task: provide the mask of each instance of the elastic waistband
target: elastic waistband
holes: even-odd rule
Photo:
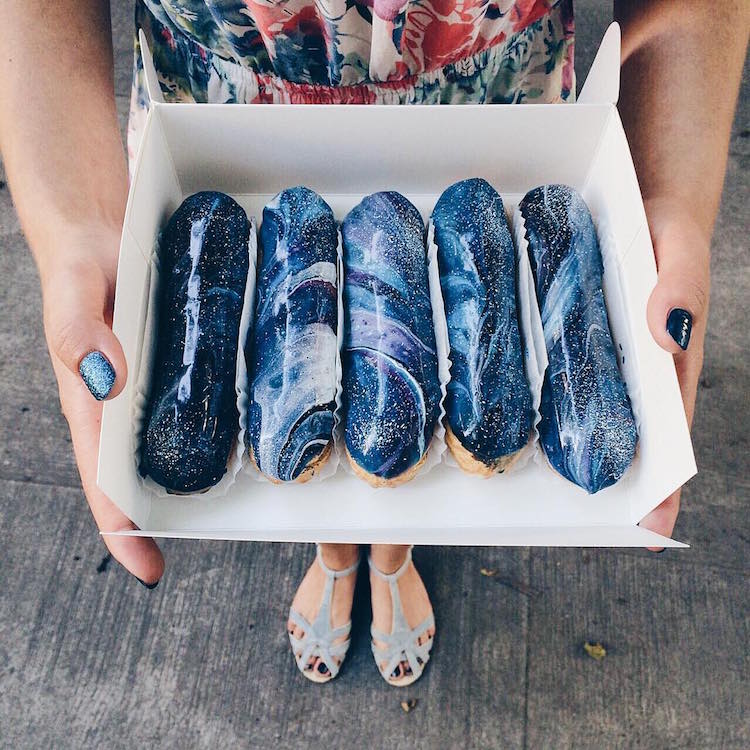
[[[352,85],[327,85],[294,82],[270,72],[259,71],[228,56],[226,51],[208,49],[178,29],[168,28],[140,0],[137,4],[136,25],[143,30],[151,48],[157,70],[167,80],[175,80],[177,85],[162,87],[165,100],[223,103],[368,104],[512,103],[525,101],[550,102],[572,101],[575,96],[575,85],[564,87],[561,62],[544,74],[544,87],[539,86],[538,60],[540,39],[532,38],[537,43],[519,44],[524,35],[535,34],[528,27],[492,46],[441,67],[408,76],[395,81],[367,81]],[[173,60],[175,70],[161,70],[160,65],[169,65]],[[509,64],[511,49],[515,55]],[[533,75],[538,80],[528,81]]]

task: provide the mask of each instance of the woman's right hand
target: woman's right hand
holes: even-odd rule
[[[98,487],[96,483],[102,405],[87,387],[79,370],[82,359],[91,352],[100,352],[112,366],[115,376],[114,382],[104,398],[115,398],[124,387],[127,376],[127,365],[121,347],[111,328],[120,232],[108,226],[96,225],[60,232],[59,246],[39,263],[44,305],[44,329],[58,385],[61,407],[69,426],[76,459],[84,491],[98,528],[102,531],[118,531],[137,528]],[[113,557],[146,586],[154,587],[164,572],[164,558],[152,538],[106,536],[102,537]]]
[[[40,272],[44,302],[44,325],[63,410],[68,421],[82,484],[97,525],[103,531],[133,529],[133,524],[96,486],[101,404],[90,394],[78,370],[83,356],[99,350],[116,372],[114,383],[106,382],[107,397],[115,397],[124,386],[127,375],[123,352],[111,330],[111,321],[120,233],[128,190],[127,165],[123,149],[114,90],[112,36],[108,2],[97,0],[2,0],[0,10],[4,60],[0,84],[0,152],[17,213]],[[157,583],[165,567],[161,553],[152,539],[104,536],[104,540],[114,557],[142,582]]]

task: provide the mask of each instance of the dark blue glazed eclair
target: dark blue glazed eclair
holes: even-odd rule
[[[410,479],[423,461],[433,435],[441,395],[428,281],[424,225],[418,210],[403,196],[395,192],[381,192],[364,198],[345,218],[342,225],[344,272],[343,296],[345,329],[342,356],[343,380],[342,405],[346,451],[355,472],[374,486],[394,486]]]
[[[521,201],[520,210],[523,217],[548,358],[541,396],[539,432],[542,446],[550,463],[560,474],[592,494],[617,482],[632,462],[637,442],[637,432],[629,397],[619,370],[602,291],[603,265],[595,228],[588,208],[577,191],[563,185],[548,185],[531,190]]]
[[[160,287],[158,291],[157,338],[151,385],[142,437],[140,471],[173,493],[192,493],[204,491],[217,483],[226,472],[228,460],[238,432],[238,416],[235,387],[239,329],[248,270],[248,244],[250,225],[243,209],[229,196],[216,192],[201,192],[187,198],[172,216],[159,238]]]
[[[319,195],[304,186],[283,190],[264,209],[260,237],[260,259],[257,278],[254,330],[249,342],[247,357],[251,399],[248,414],[249,452],[258,467],[271,481],[307,481],[327,459],[331,452],[335,405],[338,307],[337,282],[337,228],[331,209]]]
[[[484,179],[467,179],[452,185],[441,196],[433,211],[432,218],[450,348],[451,368],[445,403],[446,419],[446,441],[460,467],[469,472],[486,476],[508,468],[528,441],[532,425],[532,401],[525,374],[517,311],[515,252],[501,197]]]

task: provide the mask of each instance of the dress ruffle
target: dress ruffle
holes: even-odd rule
[[[526,0],[522,2],[475,0],[291,0],[136,0],[136,31],[143,30],[150,47],[165,101],[183,102],[250,103],[400,104],[558,102],[574,100],[575,92],[572,1]],[[129,155],[133,160],[148,105],[136,32],[134,74],[128,139]]]

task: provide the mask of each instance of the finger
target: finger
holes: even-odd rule
[[[696,333],[689,351],[675,356],[675,366],[689,428],[692,426],[697,390],[703,364],[704,348],[702,337]]]
[[[657,343],[666,350],[674,354],[680,354],[688,349],[691,338],[695,335],[702,336],[705,326],[709,292],[708,247],[698,234],[691,235],[689,229],[683,230],[676,226],[671,226],[654,235],[654,245],[658,269],[658,281],[650,296],[647,308],[647,317],[650,330]]]
[[[81,273],[66,273],[67,278],[56,278],[52,289],[45,290],[44,301],[45,330],[50,350],[77,379],[85,384],[91,396],[98,401],[116,396],[124,387],[127,376],[127,365],[121,346],[108,323],[112,301],[112,292],[109,282],[102,272],[95,268]]]
[[[681,490],[678,490],[670,496],[640,521],[639,526],[650,530],[663,536],[671,538],[679,511],[680,507],[680,498]],[[660,552],[665,548],[661,547],[649,547],[649,551]]]
[[[96,485],[97,460],[102,406],[88,395],[87,391],[80,386],[80,379],[66,368],[59,358],[53,357],[53,364],[60,388],[62,408],[69,425],[75,454],[84,491],[96,523],[100,531],[123,531],[137,528]],[[150,538],[105,536],[103,540],[114,558],[145,585],[156,584],[164,572],[164,558],[156,543]]]

